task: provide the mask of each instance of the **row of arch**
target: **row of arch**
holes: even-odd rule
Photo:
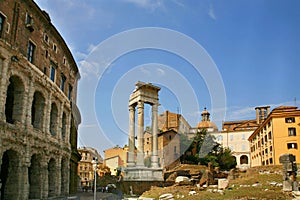
[[[65,158],[56,159],[52,157],[46,159],[39,154],[33,154],[30,159],[30,163],[28,164],[22,160],[21,155],[17,152],[11,149],[3,152],[1,159],[1,169],[0,173],[1,187],[1,199],[42,199],[52,197],[63,196],[68,194],[69,186],[68,184],[69,180],[69,159]]]
[[[31,109],[24,115],[25,110],[26,112],[26,107],[25,88],[22,79],[16,75],[12,75],[9,79],[9,83],[7,87],[5,106],[5,114],[6,122],[13,124],[17,121],[21,122],[25,122],[25,116],[32,116],[30,122],[33,127],[42,131],[49,132],[55,137],[59,132],[62,138],[64,139],[68,133],[67,127],[69,118],[67,114],[66,109],[62,109],[62,113],[60,113],[56,102],[51,102],[50,114],[48,113],[46,100],[45,96],[41,90],[37,90],[33,93],[31,103],[29,99]],[[46,121],[47,113],[49,116],[49,126]]]

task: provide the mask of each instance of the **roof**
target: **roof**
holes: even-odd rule
[[[250,141],[265,125],[273,118],[278,118],[289,117],[300,116],[300,110],[295,106],[280,106],[278,107],[273,109],[272,111],[260,126],[249,136],[248,140]]]

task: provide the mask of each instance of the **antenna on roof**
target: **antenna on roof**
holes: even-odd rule
[[[295,96],[294,101],[295,107],[297,103],[296,102],[296,98]]]

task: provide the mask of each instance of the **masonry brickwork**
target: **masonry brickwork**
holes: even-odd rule
[[[0,126],[0,162],[1,170],[0,175],[1,183],[1,199],[43,199],[61,197],[77,191],[77,164],[80,157],[77,151],[77,134],[78,126],[81,120],[79,111],[76,105],[77,83],[80,77],[78,69],[73,57],[64,40],[51,22],[49,15],[38,7],[33,0],[6,0],[0,2]]]

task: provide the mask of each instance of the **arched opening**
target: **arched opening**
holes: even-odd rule
[[[40,161],[41,157],[35,154],[31,158],[31,164],[28,170],[29,188],[29,199],[37,199],[41,198],[41,186],[42,188],[41,179],[41,168]]]
[[[64,196],[68,194],[68,173],[65,173],[69,171],[68,168],[68,160],[64,158],[61,161],[61,195],[63,195]]]
[[[12,150],[9,150],[3,153],[2,160],[0,177],[2,185],[1,188],[1,200],[12,199],[17,199],[19,198],[18,194],[19,188],[18,189],[19,183],[19,178],[18,180],[19,174],[19,157],[17,152]]]
[[[57,119],[58,111],[57,107],[55,103],[52,103],[51,107],[50,120],[50,131],[51,135],[56,135],[57,127]]]
[[[45,99],[41,93],[39,92],[35,92],[33,98],[31,112],[31,122],[34,128],[42,129],[43,122],[44,116]]]
[[[62,121],[62,127],[61,132],[62,130],[61,135],[62,133],[62,138],[65,139],[66,135],[66,129],[67,131],[66,125],[67,127],[67,121],[65,112],[63,112]]]
[[[248,164],[248,156],[244,155],[243,154],[240,158],[240,162],[241,166],[243,164]]]
[[[24,86],[20,78],[16,76],[12,76],[9,80],[10,83],[7,88],[7,94],[6,99],[5,110],[6,122],[10,123],[14,123],[16,121],[21,121],[22,118],[23,104],[22,102],[24,94]]]
[[[53,158],[51,159],[50,160],[48,164],[48,197],[53,197],[57,194],[55,194],[56,190],[55,192],[56,184],[57,184],[56,181],[56,163],[54,159]]]

